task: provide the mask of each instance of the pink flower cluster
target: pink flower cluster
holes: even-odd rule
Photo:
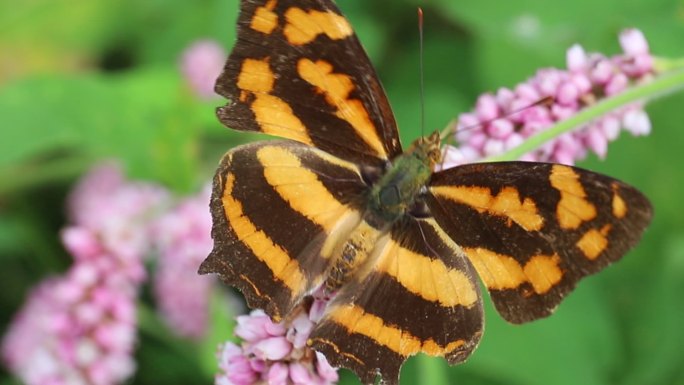
[[[168,325],[180,335],[188,338],[199,339],[204,335],[207,325],[209,294],[213,280],[197,274],[197,268],[210,252],[213,244],[211,237],[211,218],[208,207],[211,191],[209,185],[199,194],[183,201],[173,209],[156,220],[153,226],[153,235],[159,255],[159,262],[154,279],[154,290],[159,309]]]
[[[513,89],[501,88],[494,94],[486,93],[479,97],[474,111],[459,115],[456,137],[459,144],[458,148],[450,147],[445,156],[445,166],[451,166],[476,161],[485,157],[500,154],[523,143],[525,139],[546,129],[557,122],[565,119],[599,100],[622,92],[631,84],[647,81],[653,74],[653,61],[646,39],[639,30],[631,29],[621,32],[619,39],[624,53],[610,58],[598,53],[588,53],[579,45],[572,46],[567,52],[567,70],[551,68],[539,70],[534,77],[518,85]],[[640,104],[635,104],[618,111],[614,111],[585,126],[556,138],[537,150],[524,156],[521,160],[546,161],[570,164],[585,157],[588,148],[602,158],[606,155],[608,142],[615,140],[623,128],[635,135],[647,135],[651,130],[650,120]],[[537,105],[525,108],[549,96],[554,100],[551,105]]]
[[[201,40],[194,43],[187,48],[183,54],[181,60],[181,70],[192,91],[201,98],[205,99],[209,99],[217,96],[214,90],[214,85],[223,68],[227,56],[223,47],[215,41],[209,40]]]
[[[338,379],[337,371],[328,362],[322,354],[314,351],[307,346],[306,342],[317,321],[320,321],[326,301],[315,299],[309,311],[302,311],[287,325],[283,323],[273,323],[267,315],[260,310],[253,311],[248,315],[238,317],[235,334],[243,340],[240,346],[228,341],[221,347],[219,353],[219,367],[222,372],[217,376],[215,384],[220,385],[326,385],[337,383]]]
[[[210,236],[211,219],[208,213],[209,189],[174,206],[167,191],[154,184],[126,181],[118,167],[104,164],[86,175],[69,197],[70,225],[62,231],[63,244],[75,261],[64,275],[47,279],[32,290],[24,306],[18,313],[2,341],[2,357],[10,369],[28,385],[111,385],[123,382],[134,373],[133,349],[136,341],[136,308],[140,286],[147,278],[143,259],[157,250],[159,256],[155,290],[162,316],[180,336],[200,337],[206,328],[211,280],[197,275],[197,267],[213,246]]]
[[[104,385],[120,383],[134,373],[135,365],[132,356],[136,335],[135,305],[139,287],[145,278],[142,256],[149,249],[147,217],[161,208],[167,197],[165,191],[153,185],[124,183],[119,170],[111,166],[103,166],[93,172],[83,180],[72,195],[71,211],[72,225],[62,232],[63,243],[74,259],[74,263],[64,275],[48,279],[34,289],[24,307],[15,318],[2,343],[2,355],[9,368],[27,384],[51,385],[70,384],[87,384]]]

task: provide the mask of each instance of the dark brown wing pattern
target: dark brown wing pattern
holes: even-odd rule
[[[261,132],[294,140],[314,146],[341,158],[362,164],[379,166],[401,152],[396,124],[382,87],[372,66],[348,22],[331,1],[317,0],[287,1],[282,0],[242,0],[238,25],[238,40],[216,85],[217,92],[230,100],[228,104],[218,110],[218,116],[226,126],[240,130]]]
[[[374,265],[367,272],[361,272],[355,281],[344,286],[329,305],[324,317],[313,331],[311,338],[313,349],[323,352],[332,364],[352,369],[365,384],[373,384],[377,374],[382,374],[383,384],[398,385],[401,365],[408,357],[421,352],[429,355],[444,357],[452,364],[463,362],[477,346],[483,330],[483,315],[480,291],[473,268],[460,250],[432,218],[418,219],[408,216],[393,226],[392,230],[379,241],[374,250]]]
[[[225,282],[243,291],[250,307],[263,309],[275,320],[283,319],[315,287],[321,284],[328,266],[331,247],[347,234],[344,229],[360,221],[360,201],[366,187],[355,165],[337,158],[317,149],[291,141],[259,142],[238,147],[230,151],[225,155],[215,176],[211,204],[213,221],[212,236],[214,240],[214,250],[200,267],[200,273],[218,273]]]
[[[503,317],[512,323],[521,323],[548,316],[582,277],[599,271],[622,256],[637,243],[652,217],[652,209],[648,199],[631,186],[609,177],[578,168],[555,164],[520,162],[505,162],[465,165],[435,173],[429,185],[428,204],[438,223],[465,252],[489,290],[496,308]]]

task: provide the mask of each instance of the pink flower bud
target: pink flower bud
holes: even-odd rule
[[[578,44],[575,44],[569,48],[566,54],[566,63],[568,70],[573,71],[583,71],[587,69],[588,63],[588,58],[586,53],[582,46]]]
[[[206,40],[199,41],[187,48],[182,57],[181,63],[182,71],[192,90],[199,96],[203,98],[210,98],[216,95],[214,91],[214,84],[221,72],[227,56],[223,47],[214,41]]]
[[[488,134],[492,137],[498,139],[504,139],[508,137],[514,130],[514,126],[512,122],[504,118],[500,118],[491,122],[486,128]]]
[[[490,94],[482,94],[478,99],[476,103],[476,107],[475,111],[479,120],[481,121],[485,121],[493,119],[499,116],[499,111],[498,107],[497,102],[494,96]]]
[[[649,54],[649,47],[647,42],[643,34],[640,30],[636,29],[626,29],[620,33],[619,38],[620,44],[625,53],[629,55],[635,56],[645,54]]]
[[[252,351],[258,358],[271,360],[274,361],[281,360],[291,352],[292,346],[288,340],[284,337],[270,337],[255,343],[252,347]]]
[[[268,372],[267,377],[267,385],[287,385],[287,381],[289,374],[289,370],[288,365],[279,362],[272,365]]]

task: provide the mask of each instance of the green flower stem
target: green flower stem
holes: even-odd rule
[[[445,385],[449,384],[448,374],[444,366],[444,362],[440,359],[423,354],[419,354],[415,359],[417,359],[419,368],[418,373],[419,379],[419,383],[434,385]]]
[[[669,71],[673,71],[677,70],[684,69],[684,58],[680,58],[672,59],[661,57],[654,57],[654,61],[653,65],[655,69],[656,73],[665,73]]]
[[[529,138],[522,144],[502,154],[485,158],[482,162],[507,161],[517,160],[525,154],[535,150],[548,141],[553,139],[580,126],[584,125],[614,110],[636,102],[642,102],[684,88],[684,70],[665,73],[654,78],[646,83],[634,86],[621,93],[602,100],[592,106],[582,110],[569,118],[560,122],[546,130]]]

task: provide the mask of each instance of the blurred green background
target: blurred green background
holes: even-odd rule
[[[201,101],[192,94],[181,75],[179,57],[186,47],[201,37],[215,39],[229,49],[234,37],[238,0],[118,0],[37,0],[16,2],[0,1],[0,262],[0,331],[4,331],[29,288],[48,274],[63,271],[71,261],[58,240],[58,230],[65,224],[64,200],[75,179],[98,159],[121,158],[130,177],[159,181],[180,194],[192,192],[209,179],[221,154],[232,146],[256,137],[229,131],[218,124],[212,112],[221,100]],[[628,181],[647,193],[655,207],[655,218],[642,243],[619,263],[600,274],[584,280],[552,317],[523,326],[507,325],[488,304],[486,330],[480,347],[466,364],[452,368],[438,360],[410,359],[402,371],[402,384],[421,384],[425,370],[447,370],[451,384],[684,384],[684,228],[682,150],[684,143],[684,92],[656,99],[647,108],[653,123],[653,134],[639,139],[624,135],[610,146],[606,161],[590,158],[579,165]],[[425,8],[425,99],[428,131],[442,128],[461,112],[471,109],[478,94],[521,82],[543,66],[565,67],[565,50],[573,43],[610,55],[621,52],[616,38],[621,29],[635,26],[644,32],[655,55],[673,58],[684,57],[684,1],[656,0],[495,1],[491,0],[401,0],[387,1],[339,0],[339,5],[350,19],[376,67],[393,104],[405,144],[419,134],[419,85],[416,5]],[[132,384],[211,384],[211,372],[190,352],[197,347],[185,341],[168,342],[142,332],[136,354],[139,367]],[[0,385],[17,383],[5,369],[0,369]],[[342,384],[357,383],[349,373],[343,374]]]

